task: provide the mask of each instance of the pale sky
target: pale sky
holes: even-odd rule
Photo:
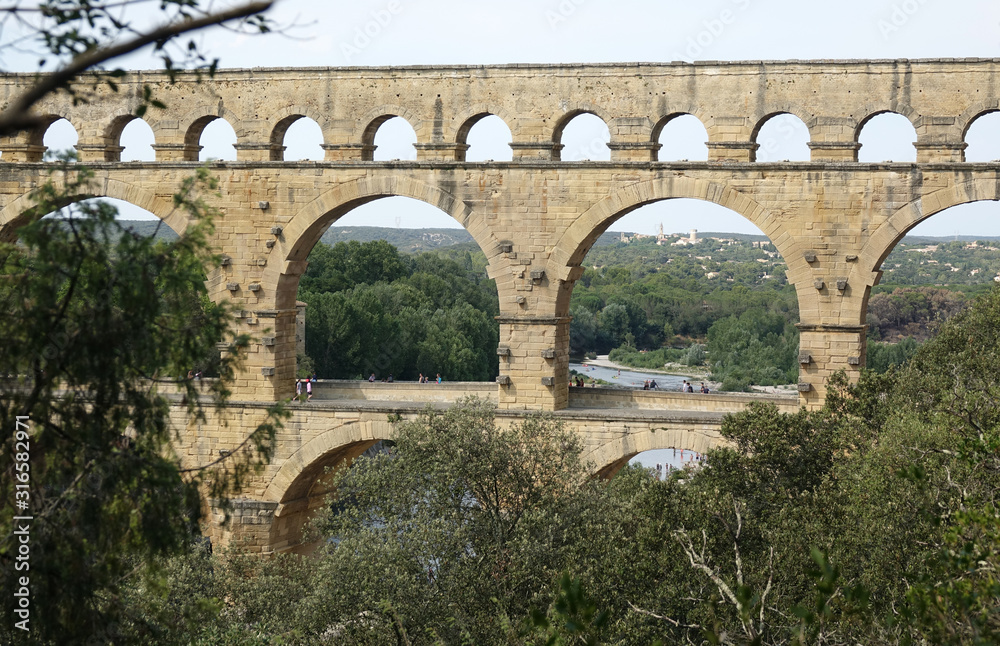
[[[279,0],[271,15],[279,24],[292,25],[285,35],[247,36],[216,29],[199,37],[223,67],[537,63],[852,58],[1000,57],[1000,3],[977,0],[845,0],[833,4],[785,0],[717,0],[713,1],[639,0],[362,0],[335,2],[316,0]],[[645,207],[620,220],[612,229],[652,232],[661,221],[667,231],[756,231],[740,217],[716,205],[676,199]],[[369,204],[341,219],[340,224],[377,224],[383,226],[458,226],[440,211],[398,197]],[[931,235],[971,234],[1000,235],[1000,211],[993,202],[955,208],[922,224],[913,232]],[[912,161],[914,133],[907,122],[893,124],[887,114],[883,130],[863,132],[861,161]],[[581,116],[566,131],[564,159],[608,159],[606,127],[595,116],[588,125]],[[808,159],[803,127],[769,122],[773,134],[761,133],[760,160]],[[696,120],[662,137],[661,159],[703,159],[705,135]],[[510,159],[506,129],[501,122],[491,129],[486,123],[473,131],[483,142],[471,141],[470,159]],[[994,122],[983,121],[970,132],[969,160],[1000,159],[1000,114]],[[414,158],[405,122],[396,134],[389,123],[377,133],[378,158]],[[320,153],[304,122],[298,135],[290,135],[286,159],[309,158]],[[233,152],[224,135],[205,133],[206,155],[227,159]],[[119,63],[134,69],[159,67],[156,60],[141,52]],[[29,61],[4,57],[7,69],[30,69]]]

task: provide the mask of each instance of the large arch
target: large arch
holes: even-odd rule
[[[302,545],[302,531],[309,519],[325,504],[328,491],[323,486],[332,476],[333,470],[352,461],[380,441],[395,437],[395,428],[386,420],[350,420],[337,427],[321,432],[286,459],[265,490],[262,500],[279,503],[269,533],[269,547],[274,550],[309,549],[309,545]]]
[[[642,206],[662,200],[676,198],[691,198],[712,202],[736,212],[758,227],[772,242],[789,264],[789,275],[792,275],[794,255],[788,239],[774,235],[779,225],[768,210],[746,195],[723,184],[708,180],[685,177],[667,177],[634,184],[620,190],[596,203],[580,216],[563,234],[555,245],[552,253],[553,269],[564,286],[558,295],[557,312],[564,314],[568,312],[569,300],[579,267],[587,253],[599,236],[617,220]]]
[[[363,421],[347,420],[340,425],[322,432],[314,437],[282,462],[282,466],[268,484],[262,499],[281,503],[288,502],[302,497],[308,489],[308,480],[320,476],[325,467],[332,466],[341,459],[340,454],[350,446],[366,443],[372,444],[395,437],[395,429],[387,419]]]
[[[863,246],[859,258],[860,262],[854,267],[848,281],[866,285],[870,288],[876,283],[880,273],[879,268],[885,259],[907,232],[923,221],[942,211],[958,205],[981,201],[1000,201],[1000,185],[993,179],[973,179],[935,191],[917,198],[896,210],[875,232]],[[864,321],[864,312],[862,312],[862,324]]]
[[[122,200],[153,213],[178,234],[182,234],[187,228],[188,220],[181,211],[174,208],[173,204],[142,188],[114,179],[95,179],[94,190],[68,197],[65,205],[92,198],[109,198]],[[37,204],[29,193],[17,198],[0,210],[0,240],[12,240],[16,238],[16,230],[45,213],[38,213]]]
[[[510,262],[486,221],[474,212],[471,206],[449,192],[414,179],[382,175],[346,182],[318,196],[295,214],[278,236],[276,251],[280,262],[267,264],[263,283],[274,288],[273,304],[276,311],[286,313],[286,317],[295,311],[300,279],[308,264],[308,256],[330,224],[357,207],[380,198],[399,196],[418,200],[436,207],[460,223],[473,238],[488,259],[487,274],[496,282],[501,312],[505,302],[513,302],[514,279],[510,271],[504,271]],[[277,367],[276,379],[287,386],[290,397],[295,369],[295,331],[293,318],[275,320],[275,356],[288,357]]]
[[[410,178],[382,176],[366,178],[344,183],[318,196],[296,213],[282,232],[279,250],[282,260],[281,266],[269,271],[278,271],[283,275],[290,274],[291,264],[305,262],[310,252],[329,225],[354,208],[377,199],[394,196],[409,197],[435,206],[453,218],[467,230],[486,255],[490,265],[490,278],[499,279],[504,260],[500,244],[488,226],[464,201],[438,187]]]

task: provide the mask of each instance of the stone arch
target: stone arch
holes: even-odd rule
[[[323,138],[322,143],[326,143],[329,137],[320,114],[309,107],[294,105],[273,114],[267,121],[274,124],[271,131],[269,140],[271,161],[284,161],[284,138],[289,127],[296,122],[303,118],[308,118],[318,124],[322,132]],[[279,118],[279,114],[286,115]]]
[[[613,119],[602,109],[589,103],[577,103],[568,108],[564,113],[558,116],[553,127],[551,140],[553,147],[552,157],[553,161],[559,161],[561,157],[563,133],[566,127],[572,120],[581,115],[586,114],[591,114],[601,119],[608,128],[611,135],[611,141],[614,141],[615,132],[611,132],[611,127]]]
[[[854,115],[849,115],[854,124],[854,142],[859,144],[859,137],[865,125],[875,117],[882,114],[891,113],[898,114],[908,119],[916,132],[919,116],[909,105],[892,102],[888,107],[884,105],[869,104],[863,107],[860,112],[864,117],[858,118]]]
[[[697,108],[693,108],[688,110],[678,110],[667,113],[657,119],[652,119],[653,127],[650,134],[650,143],[657,143],[664,128],[667,124],[677,118],[687,116],[695,117],[700,122],[707,132],[708,128],[708,122],[705,115]]]
[[[761,129],[774,118],[783,115],[790,115],[798,119],[806,128],[809,142],[813,141],[813,131],[816,121],[814,116],[800,108],[793,107],[786,104],[763,115],[756,121],[751,131],[750,138],[751,143],[759,145],[751,150],[751,161],[756,161],[757,153],[759,149],[760,142],[758,140]],[[803,117],[803,115],[808,115],[808,119]],[[809,161],[808,155],[804,161]]]
[[[518,120],[501,107],[490,104],[481,104],[472,106],[465,110],[452,121],[455,134],[456,148],[456,161],[465,161],[465,156],[468,136],[472,128],[483,119],[490,116],[500,117],[511,133],[511,141],[515,141],[517,136],[514,131]]]
[[[601,478],[610,478],[627,464],[629,460],[640,453],[651,450],[673,448],[696,451],[701,453],[726,443],[717,431],[709,431],[685,427],[648,428],[639,430],[632,430],[592,449],[583,456],[583,463],[591,465],[593,476]]]
[[[966,137],[970,128],[977,119],[987,114],[1000,111],[1000,99],[990,99],[992,100],[983,101],[971,106],[956,118],[956,127],[960,129],[961,137],[961,141],[965,142]]]
[[[52,125],[61,120],[65,120],[74,130],[77,134],[78,140],[77,144],[82,143],[82,137],[81,130],[77,125],[81,118],[77,115],[78,121],[75,123],[72,117],[61,114],[53,114],[46,115],[40,119],[39,125],[33,130],[28,132],[28,144],[41,147],[42,149],[36,161],[42,160],[45,152],[48,149],[44,142],[45,137]]]
[[[324,506],[326,491],[323,487],[324,481],[330,478],[328,470],[352,461],[380,441],[390,439],[396,434],[392,426],[387,420],[352,421],[319,434],[286,459],[266,488],[263,498],[267,501],[279,503],[269,531],[268,547],[273,550],[289,550],[301,545],[303,528],[316,511]]]
[[[597,238],[614,222],[639,207],[661,200],[675,198],[690,198],[713,202],[734,211],[747,219],[764,232],[773,241],[778,227],[768,210],[746,195],[725,185],[709,180],[680,176],[670,176],[632,184],[603,199],[590,207],[568,227],[555,246],[552,256],[560,280],[567,280],[573,268],[578,266]],[[779,251],[787,259],[788,255],[779,247]]]
[[[349,421],[338,427],[326,430],[303,445],[283,462],[281,467],[268,484],[263,496],[264,500],[282,503],[297,499],[309,488],[304,479],[321,474],[324,467],[331,466],[345,448],[364,443],[372,444],[395,437],[395,429],[386,419],[365,421]]]
[[[788,264],[787,276],[790,283],[795,283],[794,277],[809,270],[801,253],[795,253],[796,243],[790,236],[782,235],[783,229],[771,212],[748,196],[726,185],[708,180],[681,176],[669,176],[630,185],[603,199],[589,208],[568,227],[554,247],[551,257],[552,272],[561,285],[556,299],[556,313],[561,316],[568,315],[572,289],[581,271],[580,266],[584,258],[599,236],[617,220],[642,206],[665,199],[688,198],[712,202],[729,209],[744,217],[760,229],[769,239]]]
[[[237,114],[222,105],[214,112],[206,107],[200,107],[190,111],[175,122],[179,124],[177,130],[166,131],[162,125],[162,120],[149,123],[154,133],[155,140],[159,143],[167,143],[175,132],[183,133],[181,143],[185,145],[184,156],[184,161],[198,161],[198,154],[200,150],[200,139],[205,127],[214,120],[221,118],[226,120],[237,134],[237,144],[251,138],[243,123],[243,119]],[[175,137],[173,141],[178,142]]]
[[[291,397],[295,366],[295,339],[294,316],[299,281],[308,264],[308,255],[330,224],[356,207],[380,198],[396,196],[407,197],[425,202],[442,210],[461,224],[485,253],[488,263],[487,274],[495,280],[502,312],[505,303],[513,303],[514,277],[509,269],[510,261],[484,219],[462,200],[438,187],[407,177],[379,174],[341,184],[323,193],[301,208],[282,229],[272,250],[273,260],[266,265],[261,283],[277,314],[273,330],[276,341],[273,348],[274,356],[283,359],[275,362],[274,381],[286,389],[279,392],[278,398]]]
[[[279,295],[279,303],[289,302],[294,307],[295,290],[281,282],[293,279],[296,287],[300,273],[295,273],[307,259],[309,253],[330,224],[357,206],[384,197],[399,196],[412,198],[435,206],[452,217],[467,230],[487,256],[490,276],[497,279],[498,292],[504,289],[500,276],[507,262],[500,245],[484,220],[479,217],[467,203],[440,188],[409,178],[385,176],[360,179],[342,184],[321,194],[298,211],[284,228],[276,250],[284,261],[274,267],[269,264],[267,270],[270,274],[269,284],[278,284],[280,293],[291,292],[290,300]]]
[[[380,126],[387,121],[395,117],[400,117],[407,121],[416,134],[418,132],[418,144],[422,121],[417,115],[407,108],[397,105],[385,104],[372,109],[355,121],[355,128],[352,137],[352,142],[359,142],[362,146],[362,161],[373,161],[375,135]]]
[[[179,210],[175,209],[170,201],[161,198],[151,192],[136,186],[115,179],[105,178],[94,178],[94,191],[73,196],[65,204],[69,204],[91,198],[109,198],[122,200],[153,213],[178,234],[184,233],[189,222]],[[14,199],[0,211],[0,240],[14,240],[16,230],[36,218],[46,214],[37,212],[37,206],[30,193]]]
[[[661,117],[657,120],[653,120],[653,125],[650,136],[650,143],[656,146],[657,158],[659,162],[660,146],[660,138],[665,127],[671,122],[678,118],[688,116],[695,117],[705,130],[705,148],[706,160],[708,153],[707,145],[708,141],[708,127],[704,115],[699,116],[697,107],[691,110],[671,112]]]
[[[124,147],[121,143],[121,139],[124,129],[133,121],[143,119],[128,111],[120,111],[113,115],[104,130],[102,136],[102,142],[104,145],[104,161],[116,162],[121,161],[121,157]],[[156,140],[154,131],[154,146]]]
[[[879,275],[879,267],[892,250],[908,231],[924,220],[950,207],[978,201],[1000,201],[1000,185],[993,179],[969,179],[968,181],[949,187],[940,189],[916,199],[896,210],[871,236],[863,247],[859,256],[859,263],[853,268],[848,281],[856,280],[858,284],[864,284],[869,288],[875,284]],[[861,317],[863,324],[865,311]]]
[[[968,137],[970,131],[980,118],[1000,112],[1000,101],[996,100],[979,103],[975,108],[969,110],[956,120],[956,129],[960,127],[961,131],[960,138],[956,135],[955,139],[961,141],[961,161],[969,161],[969,146],[972,145],[972,156],[977,157],[980,150],[976,144],[975,140],[970,144]],[[996,156],[1000,156],[999,151]],[[991,152],[991,157],[995,156]]]

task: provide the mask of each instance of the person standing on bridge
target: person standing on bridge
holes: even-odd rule
[[[307,380],[305,385],[306,387],[307,398],[306,401],[310,401],[313,396],[313,386],[311,381]]]

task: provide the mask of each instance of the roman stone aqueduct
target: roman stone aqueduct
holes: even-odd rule
[[[569,299],[587,250],[614,221],[640,206],[669,198],[696,198],[731,209],[760,227],[784,257],[800,306],[799,404],[811,407],[821,404],[827,376],[840,369],[854,376],[864,364],[866,304],[885,257],[910,227],[950,206],[1000,198],[1000,164],[964,162],[965,134],[976,117],[1000,109],[999,60],[951,60],[812,61],[663,64],[540,65],[222,70],[205,82],[183,75],[172,85],[161,72],[136,72],[120,81],[118,93],[97,87],[87,103],[75,105],[67,95],[53,96],[37,109],[48,123],[66,117],[79,132],[78,155],[97,175],[91,195],[118,198],[149,210],[180,232],[187,222],[172,210],[170,197],[198,164],[201,131],[214,119],[224,117],[237,131],[237,161],[210,164],[220,181],[221,197],[212,200],[224,213],[214,240],[226,259],[208,280],[212,296],[240,303],[239,328],[259,338],[236,385],[235,398],[247,403],[235,428],[254,418],[254,404],[291,397],[295,366],[295,306],[297,286],[312,248],[329,225],[357,206],[386,196],[405,196],[433,204],[465,226],[485,253],[501,300],[500,379],[487,390],[507,416],[530,410],[570,413],[584,397],[568,384]],[[248,496],[266,519],[303,504],[322,466],[384,433],[362,419],[370,410],[344,403],[294,419],[276,463]],[[29,191],[48,177],[41,129],[0,141],[0,235],[8,239],[34,214]],[[858,163],[858,132],[871,117],[891,111],[909,118],[916,132],[916,163]],[[756,163],[757,135],[766,120],[783,112],[798,116],[809,128],[811,159],[806,162]],[[583,112],[600,116],[610,128],[610,162],[561,162],[561,134],[568,121]],[[707,162],[657,162],[659,132],[668,121],[683,113],[697,116],[708,132]],[[120,162],[120,136],[147,85],[169,107],[147,113],[155,139],[156,162]],[[487,115],[499,115],[511,130],[513,161],[466,163],[470,127]],[[391,116],[403,116],[417,132],[417,161],[372,162],[376,129]],[[306,116],[323,129],[325,161],[283,162],[283,137],[290,124]],[[601,437],[603,468],[654,444]],[[228,440],[201,430],[192,441],[192,456],[209,454]],[[30,74],[0,78],[4,103],[33,82]],[[264,548],[284,544],[268,519]],[[717,420],[706,425],[699,447],[710,445]],[[720,394],[717,412],[731,405]]]

